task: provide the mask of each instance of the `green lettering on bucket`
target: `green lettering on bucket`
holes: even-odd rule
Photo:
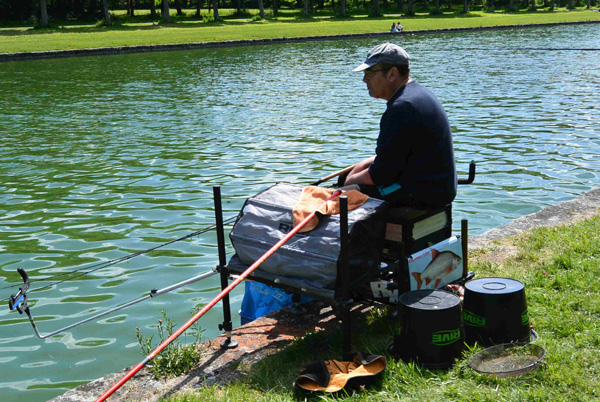
[[[529,318],[528,311],[527,309],[522,313],[521,318],[521,324],[524,325],[529,325]]]
[[[436,332],[432,334],[432,344],[438,346],[442,346],[451,344],[461,339],[461,333],[459,327],[458,329],[441,331]]]
[[[463,318],[464,324],[475,327],[485,327],[486,321],[485,317],[482,317],[475,314],[467,310],[463,310]]]

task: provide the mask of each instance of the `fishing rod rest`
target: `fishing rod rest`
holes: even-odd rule
[[[219,264],[216,269],[220,273],[221,289],[225,290],[228,286],[229,271],[226,266],[227,260],[226,256],[224,228],[222,208],[222,203],[220,186],[216,185],[213,188],[213,193],[215,212],[215,217],[217,240],[219,259]],[[231,332],[233,328],[231,314],[229,295],[227,293],[222,299],[223,312],[224,318],[223,323],[218,325],[219,330],[225,332],[226,338],[221,343],[221,348],[237,348],[238,342],[232,339]]]

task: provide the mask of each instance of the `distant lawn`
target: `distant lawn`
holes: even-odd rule
[[[281,10],[277,17],[268,16],[266,20],[252,21],[258,10],[252,10],[241,16],[233,16],[233,10],[224,9],[219,12],[223,20],[219,22],[204,22],[193,17],[194,10],[185,10],[185,16],[177,17],[172,9],[172,18],[176,23],[167,24],[159,23],[159,18],[151,19],[146,10],[138,10],[134,18],[128,17],[121,11],[115,11],[115,24],[109,28],[90,23],[53,22],[51,28],[43,29],[16,26],[0,28],[0,53],[43,51],[143,45],[187,43],[252,39],[286,38],[311,36],[385,32],[393,22],[401,21],[406,31],[455,28],[484,27],[510,25],[588,21],[600,21],[600,13],[582,9],[571,11],[564,10],[528,12],[524,10],[514,13],[473,11],[466,15],[455,12],[447,12],[438,16],[420,13],[413,17],[406,17],[400,14],[386,14],[382,17],[374,18],[358,15],[342,19],[322,11],[315,16],[307,19],[303,18],[297,10]]]

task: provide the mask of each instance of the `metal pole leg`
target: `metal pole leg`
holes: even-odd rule
[[[346,196],[340,196],[340,242],[341,246],[340,255],[340,266],[342,278],[342,348],[343,361],[351,361],[353,358],[351,336],[351,318],[350,309],[351,305],[350,294],[349,250],[348,245],[348,201]]]
[[[219,261],[218,271],[220,272],[221,286],[222,290],[227,289],[229,275],[228,270],[226,267],[226,258],[225,243],[221,196],[220,186],[213,186],[215,214],[218,247]],[[234,348],[238,346],[238,342],[232,339],[231,335],[232,327],[230,304],[229,295],[227,294],[222,299],[224,319],[223,323],[218,325],[220,330],[225,331],[226,337],[221,344],[221,348]]]

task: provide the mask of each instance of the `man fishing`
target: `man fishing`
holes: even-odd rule
[[[364,63],[353,70],[364,72],[363,82],[367,83],[367,88],[371,97],[387,100],[387,108],[380,121],[380,130],[375,155],[358,163],[340,183],[344,185],[358,184],[362,192],[370,196],[386,200],[393,204],[420,207],[429,207],[442,206],[452,202],[456,195],[457,179],[451,130],[444,108],[432,92],[410,77],[409,56],[405,50],[395,44],[385,43],[371,48]]]

